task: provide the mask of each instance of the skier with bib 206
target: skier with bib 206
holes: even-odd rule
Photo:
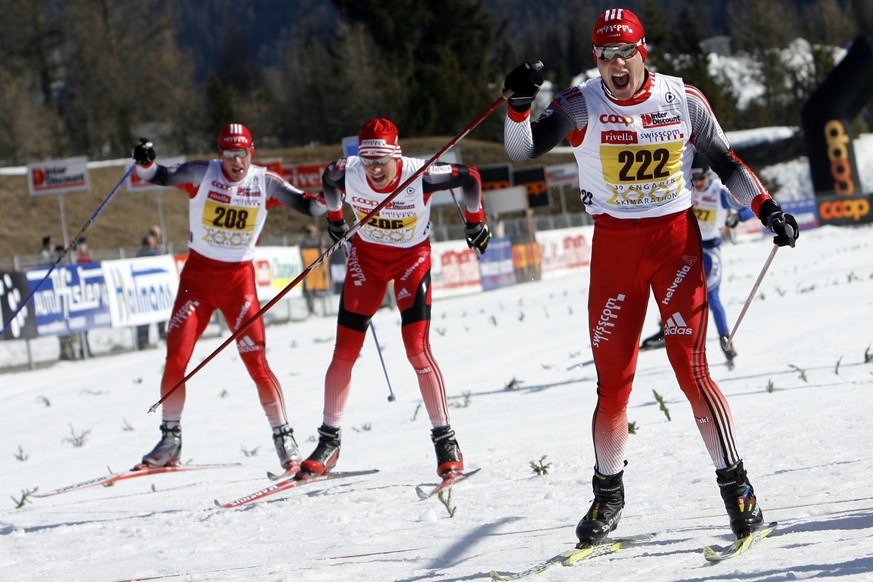
[[[394,293],[401,318],[401,333],[408,361],[415,370],[421,394],[432,426],[431,435],[437,458],[437,473],[444,479],[464,470],[464,460],[449,420],[446,390],[442,374],[432,353],[429,338],[432,296],[431,281],[430,212],[433,192],[455,188],[462,188],[467,245],[484,253],[490,237],[481,203],[481,181],[475,167],[437,162],[424,171],[350,238],[346,274],[340,298],[334,354],[325,376],[323,423],[318,429],[319,441],[313,453],[302,462],[299,478],[330,472],[339,458],[343,414],[351,386],[352,370],[362,348],[370,320],[382,303],[390,281],[394,281]],[[323,174],[323,194],[328,207],[329,233],[334,242],[341,240],[349,229],[343,214],[343,200],[350,205],[356,220],[360,221],[397,188],[421,168],[425,160],[403,156],[398,141],[398,129],[389,119],[377,118],[365,122],[358,131],[358,154],[332,162]]]
[[[255,247],[271,207],[281,205],[311,216],[323,215],[327,208],[318,198],[294,187],[276,174],[252,163],[255,149],[251,133],[244,125],[234,123],[224,126],[218,137],[218,158],[210,161],[192,161],[168,167],[157,163],[154,145],[144,137],[132,150],[138,176],[144,180],[163,186],[173,186],[187,192],[189,197],[189,224],[188,257],[183,268],[171,317],[166,326],[166,361],[161,386],[162,397],[183,379],[197,339],[201,336],[216,310],[222,313],[230,329],[234,331],[260,310],[252,261]],[[298,466],[300,458],[293,431],[287,420],[282,387],[267,363],[264,324],[259,318],[236,340],[238,352],[256,386],[262,407],[272,428],[274,445],[281,465],[287,470]],[[142,458],[141,467],[175,466],[181,458],[181,417],[185,400],[185,385],[181,386],[162,403],[161,441]]]
[[[679,384],[690,403],[699,431],[716,470],[716,479],[734,534],[743,539],[759,528],[764,518],[735,442],[734,425],[727,400],[709,374],[705,349],[708,313],[707,296],[700,231],[693,212],[689,177],[695,149],[704,155],[733,195],[775,233],[774,244],[794,246],[798,233],[796,219],[785,212],[732,149],[702,92],[678,78],[654,73],[644,66],[648,50],[641,21],[629,9],[604,10],[592,30],[593,54],[600,76],[558,93],[535,123],[531,123],[530,106],[543,81],[538,67],[525,63],[508,73],[503,88],[512,92],[505,122],[505,148],[512,161],[532,160],[568,139],[578,163],[581,199],[594,219],[588,310],[589,333],[597,374],[597,403],[591,424],[594,449],[593,502],[575,529],[581,547],[598,543],[618,526],[625,503],[623,480],[628,433],[627,410],[650,293],[654,294],[663,322],[672,319],[677,324],[666,337],[667,354]]]

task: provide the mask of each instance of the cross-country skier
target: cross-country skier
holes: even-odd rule
[[[466,221],[465,232],[468,245],[484,253],[491,235],[486,224],[481,203],[481,181],[475,167],[437,162],[427,169],[351,237],[345,278],[340,299],[334,355],[325,376],[323,423],[318,429],[319,441],[313,453],[303,462],[299,478],[329,472],[336,463],[340,452],[342,418],[351,387],[352,370],[363,345],[370,319],[381,305],[390,281],[394,281],[394,293],[401,316],[401,332],[408,360],[416,372],[420,390],[432,427],[431,435],[437,458],[437,472],[442,478],[464,469],[463,457],[449,420],[446,390],[440,369],[431,351],[429,336],[431,313],[431,270],[430,219],[431,199],[433,192],[462,187]],[[423,166],[425,160],[403,156],[398,141],[398,130],[391,120],[379,118],[366,121],[359,130],[357,154],[331,163],[323,174],[323,194],[328,207],[329,233],[334,242],[341,240],[349,228],[344,218],[343,199],[351,208],[356,220],[361,220],[398,187]]]
[[[680,386],[689,401],[700,432],[716,470],[716,476],[732,530],[739,539],[748,536],[762,524],[763,516],[735,442],[733,421],[727,400],[710,376],[705,349],[708,308],[701,238],[686,177],[691,174],[694,147],[704,155],[734,196],[776,234],[774,244],[794,246],[798,233],[795,217],[786,214],[730,146],[702,92],[678,78],[652,72],[645,67],[648,50],[642,24],[630,10],[620,8],[603,11],[592,29],[593,54],[600,76],[558,93],[535,123],[530,121],[530,106],[543,80],[538,68],[526,63],[509,72],[503,87],[512,91],[505,123],[505,148],[511,160],[528,160],[548,152],[566,138],[572,146],[579,168],[580,193],[595,223],[590,267],[589,332],[597,374],[597,401],[592,426],[595,460],[593,483],[594,500],[575,530],[581,546],[598,543],[617,527],[625,503],[623,476],[628,435],[627,406],[636,368],[640,337],[650,293],[656,298],[662,319],[677,322],[666,337],[666,350]]]
[[[294,187],[276,174],[252,163],[255,150],[252,135],[245,125],[234,123],[224,126],[218,137],[218,158],[208,161],[193,161],[171,166],[157,164],[154,145],[144,137],[132,150],[139,178],[163,186],[174,186],[187,192],[189,197],[189,253],[180,277],[179,287],[171,317],[166,326],[166,361],[161,386],[162,397],[183,379],[197,339],[202,335],[216,309],[223,314],[229,328],[234,331],[259,311],[252,260],[255,246],[271,207],[281,205],[311,216],[323,215],[327,209],[320,199]],[[267,363],[263,320],[258,319],[236,340],[240,357],[256,385],[260,402],[272,428],[275,450],[284,469],[296,467],[300,459],[292,428],[288,424],[281,385]],[[182,444],[180,423],[185,399],[185,388],[183,384],[162,403],[161,441],[142,460],[141,466],[173,466],[179,462]]]

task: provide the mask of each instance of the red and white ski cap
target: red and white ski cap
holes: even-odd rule
[[[226,125],[219,134],[218,139],[218,145],[221,150],[239,150],[251,148],[253,144],[253,138],[248,128],[242,124],[234,123]]]
[[[647,49],[645,43],[645,33],[644,28],[640,20],[631,10],[623,8],[615,8],[602,11],[592,31],[592,41],[595,46],[602,46],[610,44],[635,44],[642,41],[642,45],[638,47],[644,62],[647,57]]]
[[[384,118],[376,118],[366,122],[359,128],[358,143],[358,156],[370,158],[381,158],[390,155],[397,159],[402,155],[398,140],[398,130],[394,123]]]

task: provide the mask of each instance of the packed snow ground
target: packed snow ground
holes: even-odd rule
[[[454,489],[450,501],[454,518],[438,499],[418,500],[414,485],[437,480],[429,429],[413,373],[404,356],[397,311],[382,309],[374,319],[397,401],[391,402],[374,343],[369,338],[355,371],[338,470],[379,469],[378,475],[313,484],[239,510],[218,509],[212,502],[233,500],[268,484],[264,472],[278,468],[267,424],[250,381],[233,348],[224,351],[190,381],[183,425],[185,462],[240,462],[234,468],[156,476],[19,503],[28,490],[45,491],[133,465],[157,441],[160,416],[146,411],[157,400],[163,350],[127,353],[0,376],[0,493],[0,577],[6,581],[227,580],[310,581],[487,581],[490,570],[516,571],[573,546],[575,524],[590,504],[593,455],[589,425],[596,398],[594,366],[568,368],[592,356],[586,332],[587,270],[569,277],[435,302],[431,342],[449,388],[452,420],[468,465],[483,471]],[[641,354],[628,418],[637,427],[627,448],[626,510],[617,534],[658,533],[654,541],[575,567],[550,571],[539,580],[714,580],[873,579],[873,434],[868,423],[873,400],[873,280],[873,229],[829,227],[803,233],[795,249],[780,249],[736,337],[737,368],[729,372],[714,338],[708,343],[712,373],[732,404],[740,447],[767,520],[779,520],[779,530],[752,552],[722,565],[707,565],[700,551],[705,544],[726,545],[732,540],[711,463],[662,349]],[[321,417],[323,376],[332,352],[335,318],[319,317],[267,328],[270,363],[283,384],[289,412],[304,455],[311,451]],[[736,318],[773,244],[764,239],[726,246],[722,297],[732,321]],[[224,337],[202,339],[191,362],[201,362]],[[651,308],[645,334],[655,330],[658,318]],[[548,465],[548,474],[536,475],[530,463]],[[663,396],[670,419],[656,402],[654,391]]]

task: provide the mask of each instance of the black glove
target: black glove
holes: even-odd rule
[[[468,247],[472,249],[477,249],[480,254],[484,254],[491,236],[491,234],[487,226],[484,222],[466,222],[464,231]]]
[[[732,229],[738,225],[739,221],[739,217],[738,213],[734,212],[730,212],[726,217],[725,226]]]
[[[339,241],[348,232],[349,228],[344,219],[339,220],[328,220],[328,233],[332,241],[335,242]]]
[[[799,229],[794,215],[783,213],[779,204],[771,199],[764,202],[761,206],[759,214],[762,223],[772,232],[777,235],[774,239],[774,243],[779,246],[789,246],[794,247],[796,241],[799,236]]]
[[[140,138],[140,143],[133,148],[132,152],[132,156],[136,163],[143,166],[147,166],[153,162],[156,158],[156,153],[153,144],[146,138]]]
[[[540,60],[533,64],[526,62],[512,70],[506,77],[504,82],[503,91],[512,91],[513,94],[508,98],[508,104],[514,111],[523,112],[529,109],[534,98],[538,92],[543,82],[543,77],[539,71],[544,67]]]

